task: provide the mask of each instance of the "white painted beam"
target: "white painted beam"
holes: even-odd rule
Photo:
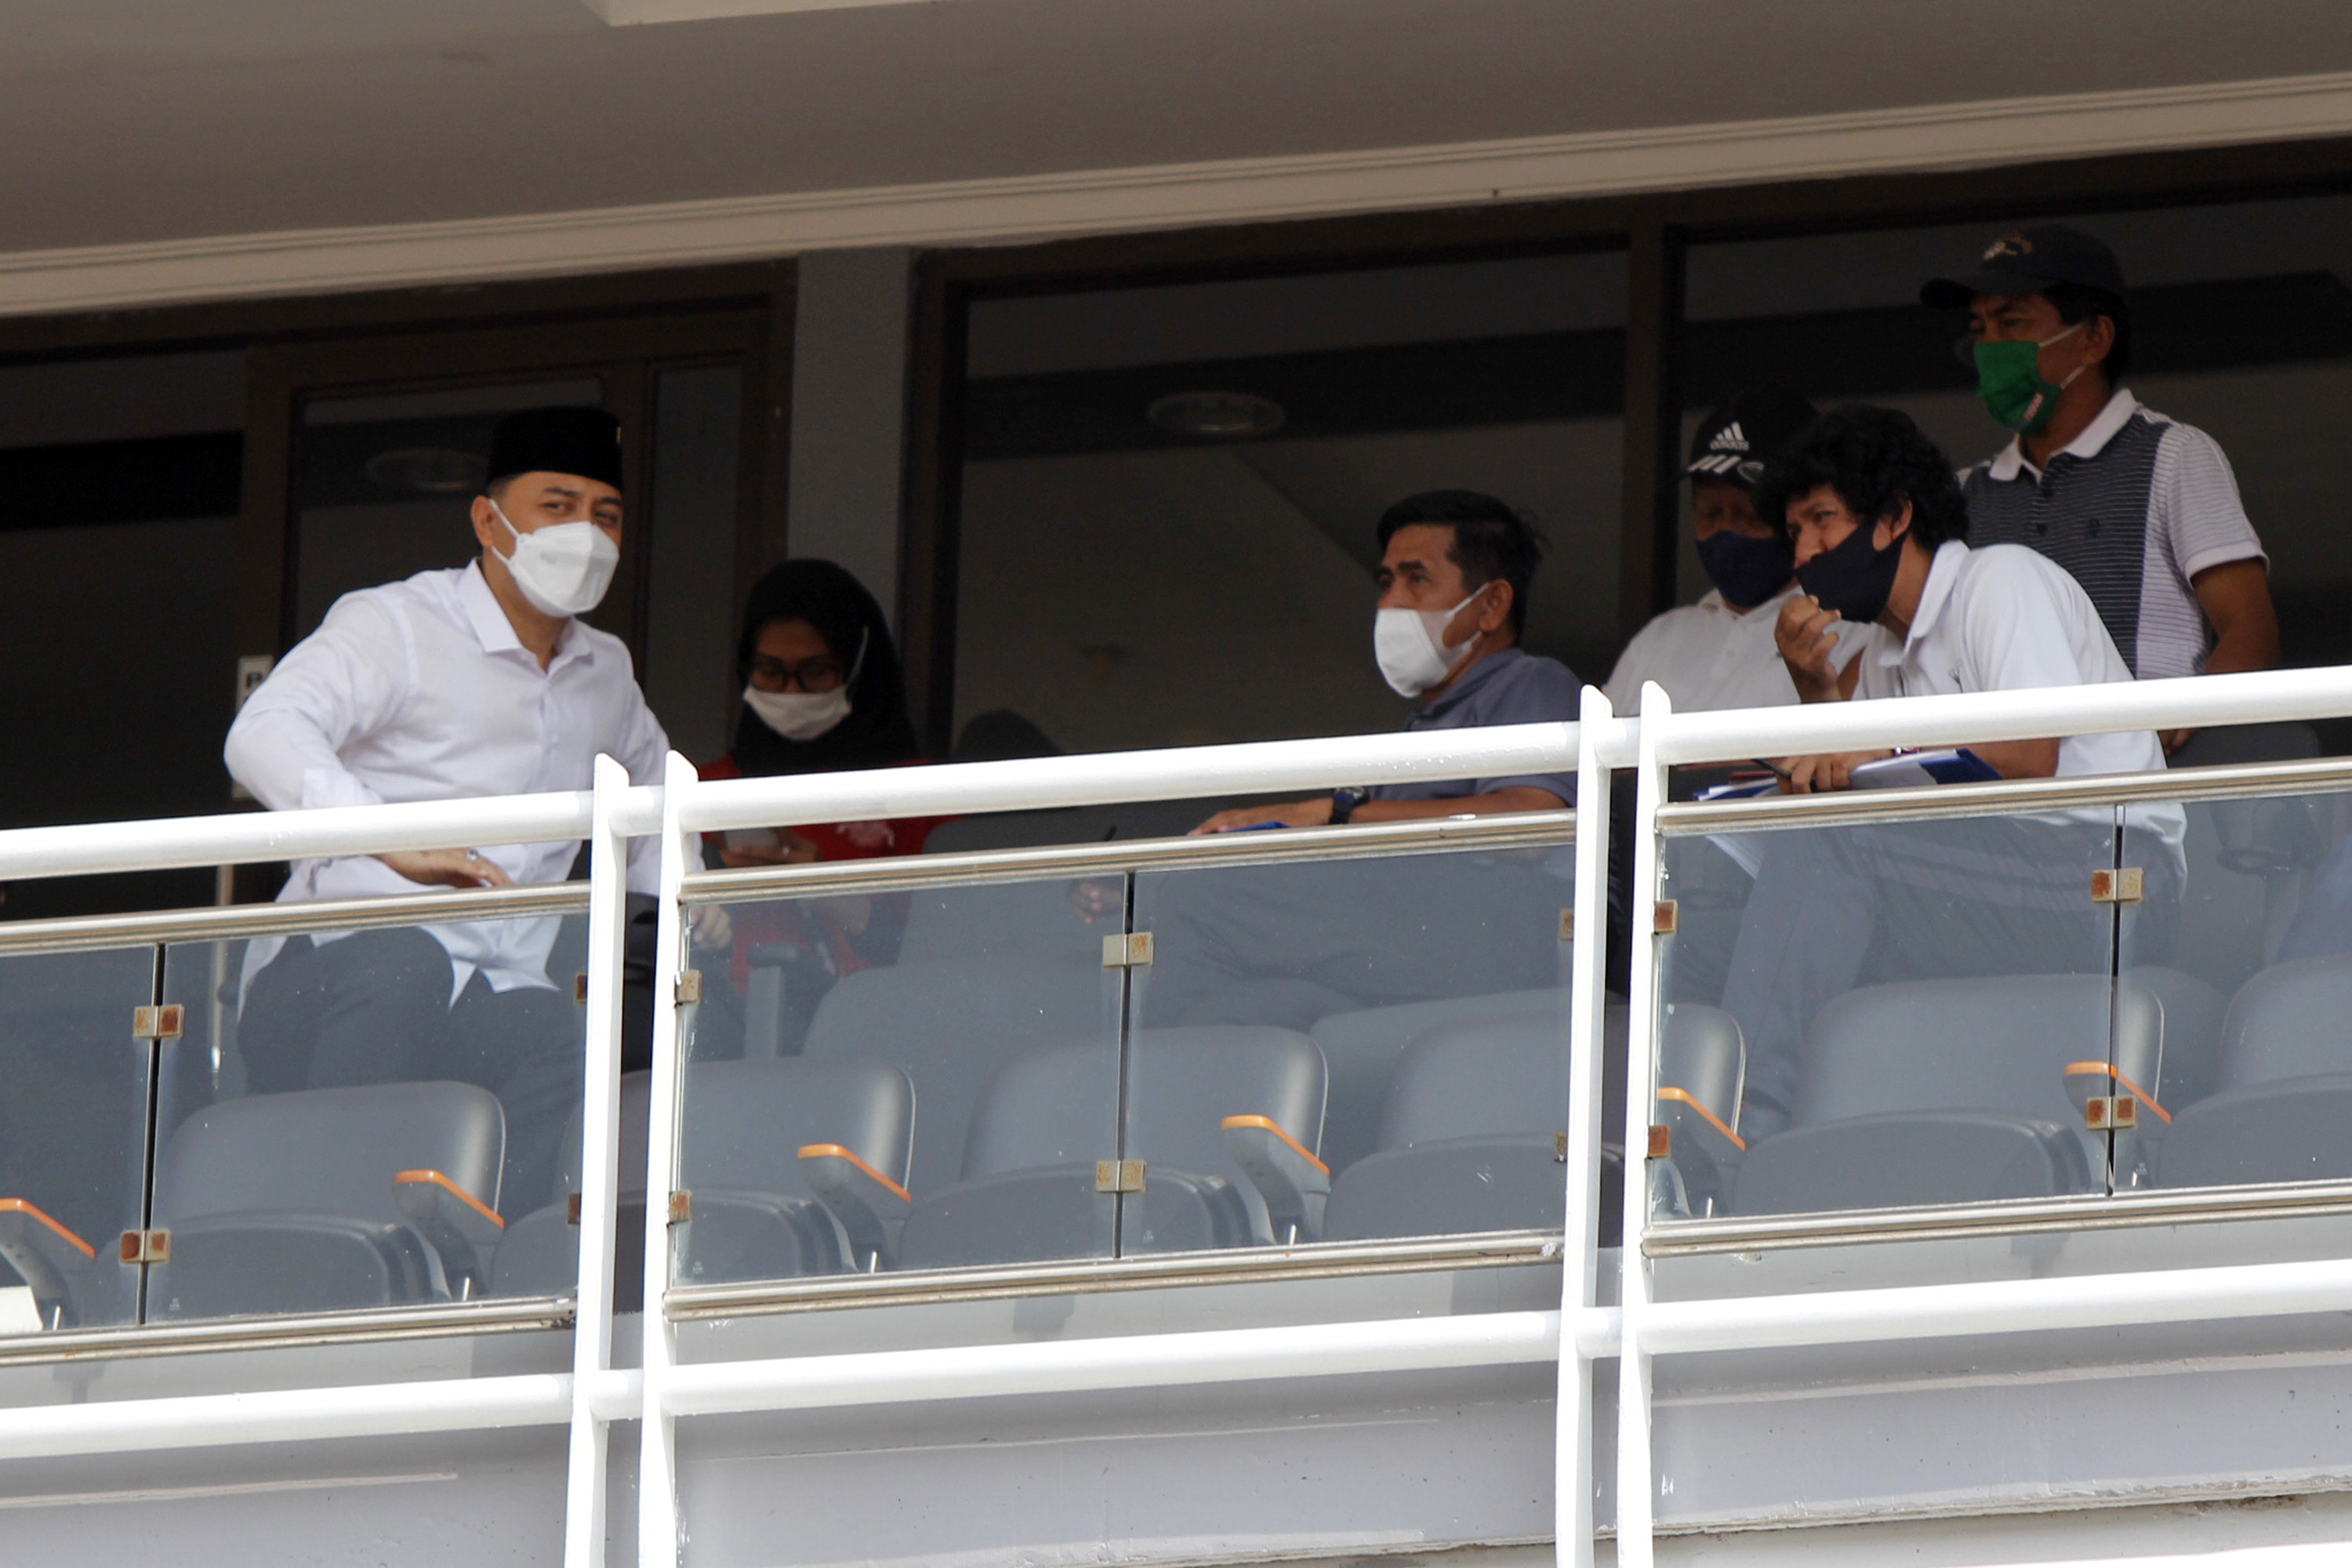
[[[0,253],[0,316],[353,289],[553,276],[781,257],[849,247],[955,245],[1354,213],[1420,209],[1872,174],[1935,171],[2139,151],[2209,147],[2352,134],[2352,72],[2185,86],[1914,106],[1898,109],[1540,137],[758,195],[451,221],[219,236],[138,244]]]

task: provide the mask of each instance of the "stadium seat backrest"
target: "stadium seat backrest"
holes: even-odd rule
[[[2160,1096],[2163,1005],[2147,988],[2127,986],[2118,994],[2105,975],[2015,975],[1992,978],[1920,981],[1864,987],[1832,999],[1813,1021],[1801,1070],[1793,1126],[1811,1126],[1894,1111],[1967,1110],[2062,1121],[2076,1118],[2065,1087],[2064,1068],[2072,1063],[2109,1059],[2111,1037],[2118,1069],[2149,1093]]]
[[[1100,1038],[1107,1055],[1116,1039],[1118,1014],[1118,972],[1102,969],[1098,953],[1091,960],[940,961],[864,971],[846,976],[827,994],[811,1026],[804,1054],[809,1059],[849,1059],[896,1066],[912,1080],[923,1123],[914,1149],[908,1184],[919,1196],[954,1182],[964,1166],[964,1134],[982,1086],[1003,1060],[1042,1041],[1073,1036]]]
[[[1657,1086],[1681,1089],[1726,1123],[1736,1123],[1745,1088],[1745,1043],[1737,1021],[1720,1008],[1696,1004],[1668,1004],[1660,1039]],[[1622,1039],[1616,1020],[1623,1009],[1612,1006],[1609,1039]]]
[[[1235,1114],[1268,1117],[1309,1152],[1320,1144],[1327,1091],[1327,1074],[1322,1053],[1305,1035],[1276,1027],[1236,1026],[1137,1030],[1129,1037],[1126,1155],[1239,1180],[1220,1130],[1224,1120]]]
[[[1549,1136],[1564,1127],[1568,1101],[1567,1040],[1559,1009],[1548,1009],[1436,1026],[1423,1033],[1400,1058],[1391,1077],[1378,1137],[1380,1148],[1395,1149],[1450,1139],[1525,1133]]]
[[[700,1063],[688,1069],[680,1156],[684,1184],[802,1193],[796,1152],[808,1143],[840,1143],[893,1181],[904,1181],[917,1106],[913,1089],[905,1072],[878,1061],[784,1059]]]
[[[497,1098],[487,1090],[454,1082],[426,1082],[297,1091],[221,1102],[196,1113],[174,1133],[163,1156],[154,1196],[157,1224],[224,1214],[311,1213],[404,1224],[392,1184],[394,1173],[415,1169],[436,1170],[495,1209],[505,1142],[504,1117]]]
[[[2330,956],[2292,961],[2258,973],[2241,988],[2231,1005],[2223,1029],[2220,1089],[2226,1091],[2285,1079],[2352,1072],[2352,957]]]
[[[1565,1028],[1567,992],[1557,988],[1471,995],[1352,1011],[1323,1016],[1308,1032],[1328,1060],[1330,1083],[1323,1155],[1337,1172],[1375,1148],[1391,1072],[1409,1046],[1427,1031],[1442,1026],[1500,1016],[1521,1016],[1548,1012]]]
[[[968,1181],[1008,1172],[1108,1159],[1116,1151],[1118,1067],[1114,1042],[1108,1039],[1066,1039],[1023,1051],[1002,1063],[978,1093],[963,1152],[961,1175]]]

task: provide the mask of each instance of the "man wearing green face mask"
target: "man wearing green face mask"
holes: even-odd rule
[[[1972,542],[2026,544],[2066,568],[2088,594],[2115,644],[2139,679],[2272,668],[2277,660],[2278,634],[2262,546],[2242,508],[2229,461],[2209,435],[2144,407],[2122,384],[2131,348],[2131,318],[2124,274],[2111,249],[2092,237],[2063,224],[2019,228],[1990,242],[1972,266],[1930,281],[1920,291],[1924,304],[1968,312],[1967,347],[1986,410],[2014,436],[2007,448],[1962,475]],[[2189,740],[2185,730],[2163,736],[2168,753]]]

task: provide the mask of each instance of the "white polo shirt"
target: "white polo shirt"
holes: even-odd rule
[[[667,742],[636,685],[625,644],[576,620],[569,623],[547,668],[522,646],[476,563],[353,593],[338,599],[318,629],[289,651],[241,710],[225,745],[229,772],[271,810],[481,797],[589,788],[598,753],[614,754],[638,784],[658,783]],[[425,926],[451,955],[457,991],[478,969],[496,990],[551,985],[544,965],[560,921],[552,917]],[[409,880],[373,856],[296,860],[280,900],[446,893]],[[477,846],[518,885],[564,879],[579,845],[562,842]],[[632,845],[629,887],[654,891],[656,841],[648,837]],[[252,943],[245,971],[249,979],[282,945],[270,938]]]
[[[2089,598],[2069,573],[2035,552],[2018,545],[1998,544],[1973,549],[1962,541],[1946,541],[1937,551],[1906,637],[1874,622],[1862,637],[1856,699],[2020,689],[2132,681],[2132,678]],[[2059,776],[2162,772],[2167,766],[2158,736],[2149,730],[2061,738],[2056,771]],[[2134,808],[2135,821],[2177,847],[2185,818],[2178,805]]]
[[[1665,611],[1647,623],[1622,651],[1604,688],[1614,710],[1622,716],[1637,712],[1643,683],[1654,680],[1666,690],[1678,712],[1795,705],[1800,699],[1776,646],[1775,630],[1781,607],[1800,592],[1793,584],[1763,604],[1743,612],[1731,609],[1718,590],[1711,590],[1695,604]],[[1842,669],[1858,644],[1858,628],[1842,624],[1834,628],[1842,642],[1832,662]]]

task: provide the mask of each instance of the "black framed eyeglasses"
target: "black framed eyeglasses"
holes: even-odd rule
[[[754,655],[749,663],[749,673],[762,689],[791,689],[796,687],[803,693],[820,693],[838,689],[848,677],[848,668],[840,659],[828,654],[797,661],[788,661],[763,655]]]

